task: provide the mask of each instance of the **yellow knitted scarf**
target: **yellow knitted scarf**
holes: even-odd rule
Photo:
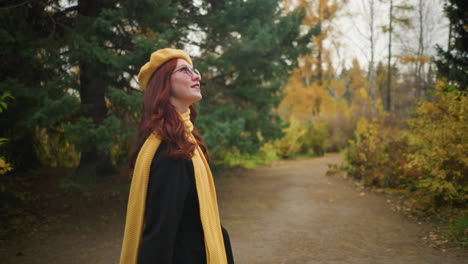
[[[139,152],[133,174],[130,190],[127,211],[126,221],[122,249],[120,259],[120,264],[136,264],[138,251],[143,228],[145,204],[151,163],[161,141],[157,136],[151,134],[147,139]],[[210,168],[201,149],[198,145],[193,154],[192,159],[200,208],[200,216],[204,232],[205,246],[208,264],[225,264],[227,262],[220,222],[215,188]],[[190,111],[180,115],[186,125],[187,133],[191,140],[196,142],[191,132],[193,129],[193,125],[190,120]]]

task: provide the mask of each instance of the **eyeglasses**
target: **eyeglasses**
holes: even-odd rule
[[[194,74],[198,75],[201,79],[201,75],[200,72],[196,69],[194,69],[188,66],[184,66],[179,69],[175,71],[174,70],[174,74],[176,72],[183,72],[189,76],[191,78],[193,78]]]

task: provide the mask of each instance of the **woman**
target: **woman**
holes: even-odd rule
[[[129,197],[125,230],[120,262],[122,264],[171,264],[204,263],[217,264],[234,263],[228,233],[221,227],[212,175],[207,162],[208,155],[207,148],[200,135],[193,127],[197,114],[194,104],[202,98],[200,87],[201,76],[198,71],[193,69],[191,58],[183,50],[163,49],[153,53],[149,62],[142,67],[138,76],[141,87],[145,91],[143,103],[143,114],[138,130],[135,150],[130,161],[133,174]]]

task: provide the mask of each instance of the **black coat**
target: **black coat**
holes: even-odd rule
[[[162,142],[153,159],[151,166],[146,201],[143,232],[138,254],[138,264],[207,264],[204,240],[204,235],[200,218],[199,205],[192,161],[184,159],[172,159],[167,156],[167,143]],[[222,228],[228,264],[234,263],[228,234],[226,230]]]

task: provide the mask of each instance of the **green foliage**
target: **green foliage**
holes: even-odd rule
[[[457,92],[441,92],[437,92],[438,98],[436,101],[422,103],[417,110],[417,117],[409,121],[411,127],[410,138],[410,144],[415,146],[415,151],[410,154],[411,162],[407,165],[412,166],[418,166],[422,172],[417,187],[428,196],[433,198],[435,203],[465,203],[468,199],[468,132],[468,118],[466,114],[468,111],[468,95]]]
[[[320,156],[324,155],[329,148],[330,143],[328,139],[328,129],[329,123],[325,120],[320,120],[320,119],[313,123],[308,122],[307,131],[302,137],[301,140],[303,142],[301,150],[301,153],[311,156]]]
[[[0,93],[9,92],[15,99],[11,101],[0,117],[0,137],[9,138],[3,149],[3,153],[12,162],[16,169],[20,169],[28,167],[33,167],[38,163],[33,150],[34,126],[29,122],[32,115],[41,108],[44,97],[48,94],[53,97],[55,92],[44,89],[45,82],[59,75],[63,70],[58,67],[54,67],[59,55],[53,53],[59,50],[56,39],[51,34],[56,28],[54,24],[60,21],[55,21],[44,12],[44,4],[52,4],[59,1],[49,1],[39,0],[14,8],[1,8],[0,13],[0,44],[2,48],[0,55]]]
[[[0,94],[7,90],[16,98],[0,118],[0,137],[11,138],[5,148],[5,152],[18,168],[26,169],[36,166],[38,157],[41,161],[46,155],[44,149],[35,152],[36,129],[45,129],[51,133],[50,138],[63,138],[63,135],[51,135],[58,132],[63,125],[77,122],[76,127],[84,125],[80,118],[91,119],[98,125],[110,115],[114,115],[119,118],[129,118],[123,114],[129,108],[117,109],[122,104],[111,102],[113,110],[107,112],[106,89],[110,87],[126,91],[126,95],[133,99],[133,86],[132,81],[139,68],[146,60],[150,52],[163,46],[169,46],[183,34],[174,23],[170,23],[180,10],[170,1],[150,1],[146,0],[132,1],[101,1],[86,8],[80,7],[86,2],[78,1],[67,3],[56,0],[38,0],[30,3],[0,10],[0,42],[2,49],[0,56]],[[90,131],[91,135],[83,135],[83,139],[95,140],[94,131]],[[53,142],[61,145],[62,140],[48,140],[46,145]],[[69,131],[88,133],[85,129],[75,129]],[[109,147],[108,140],[104,140],[103,145],[97,148]],[[49,150],[59,150],[60,146],[48,146]],[[134,128],[136,124],[128,124],[129,119],[124,119],[124,123]],[[86,145],[90,146],[97,141],[90,141]]]
[[[199,44],[202,55],[194,61],[202,72],[206,72],[206,86],[200,110],[201,118],[198,124],[210,149],[221,147],[225,149],[236,148],[242,153],[254,154],[265,143],[281,136],[281,123],[278,116],[271,110],[279,103],[281,88],[297,64],[297,57],[309,50],[307,46],[315,32],[312,30],[302,35],[299,28],[304,13],[294,12],[283,14],[279,5],[280,1],[268,1],[260,0],[250,1],[234,0],[211,5],[204,3],[202,7],[207,9],[207,14],[194,18],[200,28],[205,28],[206,37]]]
[[[80,111],[80,104],[77,97],[66,93],[61,98],[57,98],[53,99],[46,97],[43,102],[44,106],[34,113],[28,121],[28,126],[35,127],[33,126],[48,127],[53,127],[58,125],[65,120],[70,119],[77,115]]]
[[[8,106],[6,101],[8,100],[6,99],[14,99],[10,92],[6,91],[4,91],[2,95],[0,97],[0,113],[1,113],[5,110],[6,110]]]
[[[450,237],[452,241],[454,241],[460,245],[464,248],[468,247],[468,216],[467,215],[463,216],[462,216],[451,225],[450,233]]]
[[[30,168],[39,161],[54,165],[53,158],[65,152],[74,153],[57,160],[56,164],[75,163],[78,156],[89,162],[101,162],[91,158],[90,153],[100,152],[102,157],[109,155],[116,161],[122,162],[129,147],[129,140],[140,117],[141,94],[136,88],[134,81],[139,69],[147,60],[150,53],[165,46],[200,50],[200,56],[193,59],[202,71],[206,85],[198,125],[215,157],[225,149],[237,148],[242,153],[252,155],[267,141],[281,136],[280,120],[271,110],[279,100],[279,90],[296,64],[296,57],[306,52],[313,32],[301,32],[300,28],[303,12],[282,13],[279,1],[257,0],[253,1],[179,2],[165,0],[99,1],[94,5],[82,9],[83,1],[68,3],[56,0],[38,0],[27,4],[0,10],[0,42],[3,51],[0,55],[0,94],[9,91],[16,98],[0,118],[1,130],[0,137],[10,138],[5,150],[19,167]],[[39,139],[36,131],[41,131]]]
[[[452,85],[444,87],[450,90],[467,91],[468,87],[468,33],[467,29],[468,21],[468,7],[465,0],[445,0],[444,6],[444,10],[450,22],[451,39],[449,39],[449,46],[447,50],[445,50],[441,47],[437,45],[438,57],[435,62],[437,66],[439,75],[447,79],[447,81]]]
[[[290,158],[298,154],[302,147],[303,142],[299,140],[307,133],[307,128],[298,121],[296,119],[292,119],[288,127],[284,128],[284,136],[281,138],[276,140],[273,145],[277,154],[283,158]]]
[[[329,141],[327,140],[328,132],[328,123],[324,120],[320,120],[314,123],[310,122],[301,122],[293,118],[290,123],[289,126],[284,129],[284,136],[281,138],[274,141],[273,146],[277,154],[278,155],[283,158],[291,158],[298,155],[316,156],[323,155],[329,147]]]
[[[76,147],[81,152],[89,151],[93,150],[96,145],[99,151],[103,153],[107,151],[120,140],[120,134],[116,132],[120,129],[120,120],[114,116],[110,116],[104,120],[101,125],[96,125],[91,119],[81,118],[74,123],[65,126],[65,135]]]
[[[80,152],[77,151],[74,145],[70,143],[70,141],[65,138],[62,127],[58,127],[52,131],[44,128],[36,130],[36,135],[37,143],[35,147],[35,150],[40,161],[42,165],[49,167],[75,167],[79,165],[80,157]]]
[[[222,108],[214,109],[214,111],[205,113],[206,109],[202,106],[200,112],[203,112],[197,120],[197,127],[203,132],[204,140],[209,146],[210,151],[216,157],[218,152],[219,153],[223,152],[231,146],[240,146],[243,150],[252,148],[253,143],[249,133],[245,133],[245,120],[244,116],[246,113],[242,111],[236,111],[237,107],[233,104],[229,104]],[[250,112],[248,109],[244,111]]]
[[[240,166],[245,168],[252,169],[264,164],[266,164],[279,159],[278,155],[277,155],[273,145],[271,143],[267,143],[261,147],[258,153],[254,154],[242,153],[237,149],[233,148],[228,151],[224,151],[218,154],[218,158],[217,163],[213,164],[216,166],[227,166],[231,167]]]
[[[138,92],[128,93],[121,89],[110,87],[107,93],[107,97],[111,103],[111,105],[107,107],[111,113],[119,117],[119,119],[132,126],[138,123],[141,117],[141,106],[143,98],[143,94]]]

